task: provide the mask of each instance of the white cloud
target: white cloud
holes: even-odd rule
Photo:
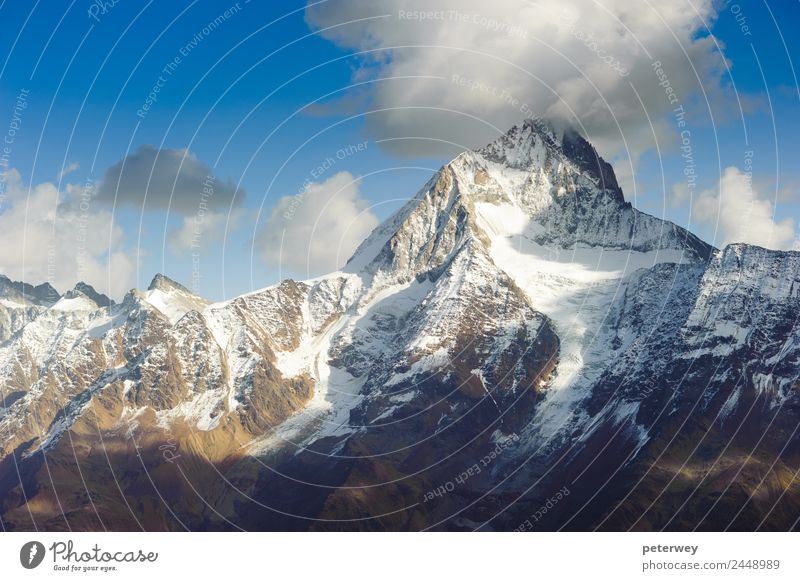
[[[298,196],[286,196],[281,198],[256,238],[263,259],[267,264],[310,276],[334,271],[343,266],[360,243],[378,224],[378,219],[369,209],[366,201],[360,197],[359,190],[360,181],[347,172],[341,172],[320,183],[310,183]]]
[[[22,184],[20,174],[12,169],[5,174],[6,198],[0,218],[0,272],[12,279],[37,284],[48,282],[61,292],[67,291],[79,281],[87,282],[100,292],[117,299],[133,286],[135,261],[122,248],[123,232],[115,223],[112,214],[91,202],[91,195],[79,186],[67,185],[61,193],[53,183],[46,182],[29,187]]]
[[[58,175],[58,179],[60,180],[67,175],[79,169],[79,163],[73,162],[67,165],[60,171]]]
[[[186,216],[182,218],[181,226],[170,233],[168,240],[170,251],[177,256],[182,256],[191,252],[200,252],[208,249],[214,244],[224,239],[227,233],[236,228],[242,211],[236,208],[230,215],[226,212],[199,212],[193,216]]]
[[[788,218],[778,221],[774,219],[774,204],[769,200],[759,198],[753,190],[751,176],[732,166],[725,169],[721,178],[718,190],[705,190],[695,197],[692,204],[692,219],[712,234],[714,244],[720,247],[732,243],[743,242],[773,249],[785,250],[798,248],[794,219]]]
[[[173,254],[182,255],[192,250],[204,249],[221,241],[225,233],[225,221],[229,213],[235,218],[239,216],[245,193],[229,181],[224,181],[215,176],[212,169],[187,149],[158,149],[149,145],[143,145],[135,152],[128,155],[106,170],[103,180],[98,186],[95,199],[106,206],[131,207],[139,211],[166,211],[181,216],[181,225],[169,234],[168,243]]]
[[[622,142],[617,121],[629,146],[637,154],[653,145],[651,119],[660,138],[674,136],[673,108],[651,64],[659,60],[675,93],[686,107],[704,91],[719,118],[723,103],[730,103],[719,88],[726,61],[705,29],[716,17],[714,0],[651,3],[638,0],[603,0],[599,3],[580,0],[509,0],[488,3],[483,0],[333,0],[307,6],[306,19],[312,26],[323,30],[320,34],[345,48],[366,51],[379,49],[362,58],[362,66],[354,75],[354,81],[393,77],[403,78],[373,83],[370,95],[375,113],[366,116],[367,126],[377,138],[403,138],[382,144],[400,155],[442,154],[442,139],[466,147],[480,145],[526,116],[541,115],[581,121],[590,138],[604,154],[619,154]]]

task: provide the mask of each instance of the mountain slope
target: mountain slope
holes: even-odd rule
[[[399,212],[375,229],[341,271],[309,281],[288,281],[223,303],[211,304],[160,274],[145,292],[131,291],[119,305],[81,287],[6,324],[0,354],[2,456],[0,460],[0,514],[5,527],[16,529],[450,529],[515,530],[537,513],[536,528],[793,528],[800,500],[796,483],[798,406],[797,273],[800,256],[741,245],[715,250],[678,226],[640,212],[626,202],[612,169],[577,132],[530,120],[480,150],[462,154],[441,169]],[[562,489],[558,504],[543,515],[538,509]]]

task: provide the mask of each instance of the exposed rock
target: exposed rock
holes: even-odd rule
[[[215,305],[159,274],[145,292],[132,291],[117,305],[85,284],[47,304],[30,300],[34,288],[0,279],[0,290],[13,306],[0,311],[0,429],[5,434],[0,457],[0,516],[10,529],[391,529],[508,530],[517,528],[566,484],[570,494],[535,522],[538,529],[791,528],[800,512],[800,492],[793,476],[800,467],[798,444],[800,347],[797,325],[800,255],[737,244],[718,251],[676,225],[638,211],[626,202],[612,169],[577,131],[531,120],[476,152],[465,152],[435,174],[411,201],[369,235],[342,271],[305,282],[289,281]]]

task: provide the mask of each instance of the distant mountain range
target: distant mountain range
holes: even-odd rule
[[[367,238],[342,270],[310,281],[289,281],[213,305],[160,274],[145,292],[131,290],[118,305],[83,283],[61,296],[47,284],[34,287],[0,277],[0,518],[6,530],[720,530],[797,529],[800,512],[799,283],[800,253],[773,251],[740,243],[717,250],[675,224],[638,211],[626,202],[611,167],[577,131],[537,120],[524,122],[481,150],[464,152],[444,167],[400,210]]]

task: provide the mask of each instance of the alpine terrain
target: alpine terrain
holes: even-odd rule
[[[146,291],[132,290],[117,304],[83,283],[61,296],[48,285],[37,287],[0,279],[0,519],[5,530],[777,530],[797,529],[800,515],[800,328],[800,254],[737,244],[717,250],[676,225],[638,211],[626,202],[613,170],[577,131],[538,120],[525,122],[482,149],[464,152],[436,173],[402,209],[372,232],[342,270],[313,280],[289,281],[214,305],[160,274]]]

